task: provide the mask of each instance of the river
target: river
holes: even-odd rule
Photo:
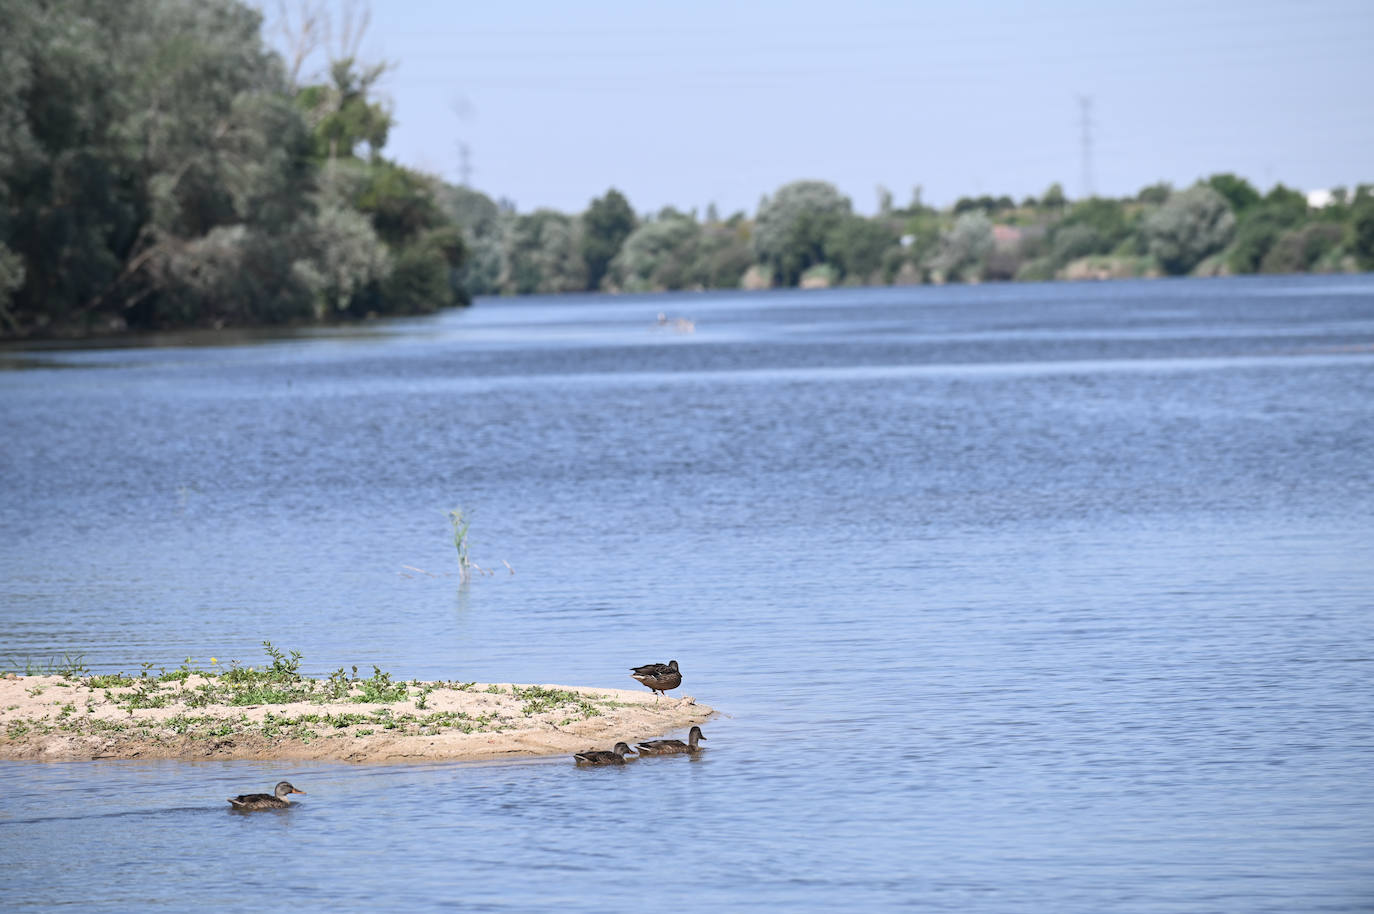
[[[93,672],[264,661],[262,641],[302,653],[307,672],[378,665],[396,676],[633,687],[629,666],[678,659],[686,693],[719,710],[700,758],[648,759],[615,769],[579,770],[567,759],[387,766],[273,762],[0,764],[0,871],[6,909],[257,911],[285,906],[474,911],[665,906],[984,912],[1369,911],[1374,888],[1374,276],[1338,276],[480,300],[471,310],[350,328],[224,337],[181,335],[117,344],[0,349],[0,667],[77,654]],[[267,788],[284,776],[309,793],[287,813],[231,814],[223,797]],[[447,512],[460,506],[470,520],[471,558],[494,573],[460,582]]]

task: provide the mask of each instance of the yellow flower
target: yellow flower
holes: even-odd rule
[[[210,661],[213,665],[217,663],[217,658],[211,656]]]

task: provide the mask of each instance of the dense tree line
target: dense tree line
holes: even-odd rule
[[[473,294],[512,294],[576,290],[631,291],[848,284],[855,285],[1258,273],[1345,272],[1374,269],[1374,185],[1335,190],[1326,205],[1311,207],[1305,195],[1280,184],[1263,193],[1236,175],[1218,174],[1183,189],[1154,183],[1132,197],[1069,200],[1055,183],[1040,198],[976,197],[939,210],[921,203],[919,189],[907,207],[893,207],[890,193],[881,190],[879,213],[862,217],[833,185],[819,181],[796,181],[763,198],[753,218],[742,212],[722,220],[712,207],[703,217],[671,208],[638,217],[616,189],[593,201],[580,217],[543,210],[523,216],[470,190],[457,190],[450,208],[474,254],[463,275]]]
[[[0,0],[0,222],[0,334],[75,333],[114,329],[307,321],[381,313],[417,313],[466,300],[458,275],[465,258],[464,236],[441,200],[437,181],[382,158],[391,116],[369,91],[381,69],[362,67],[351,58],[333,60],[326,80],[300,88],[289,83],[281,58],[263,44],[260,13],[238,0]]]

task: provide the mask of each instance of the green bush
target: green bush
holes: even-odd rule
[[[1207,256],[1224,248],[1234,234],[1235,218],[1226,200],[1220,193],[1205,185],[1197,185],[1185,191],[1172,195],[1166,203],[1147,217],[1144,226],[1150,252],[1166,272],[1176,275],[1187,274]]]
[[[1332,223],[1313,223],[1289,230],[1278,237],[1260,265],[1261,273],[1288,273],[1307,272],[1315,266],[1317,262],[1340,245],[1344,232],[1342,226]]]

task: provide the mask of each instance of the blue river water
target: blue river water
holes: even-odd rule
[[[302,652],[309,673],[376,664],[398,676],[631,687],[630,665],[677,658],[687,693],[719,710],[703,755],[580,771],[568,759],[414,765],[122,762],[0,764],[0,878],[6,910],[375,909],[504,911],[657,905],[981,912],[1370,911],[1374,891],[1374,276],[1344,276],[481,300],[468,311],[341,329],[0,349],[0,667],[80,653],[92,671],[263,660],[262,640]],[[266,788],[284,776],[309,792],[291,811],[232,815],[223,797]],[[497,573],[459,582],[447,511],[459,506],[471,520],[471,558]]]

